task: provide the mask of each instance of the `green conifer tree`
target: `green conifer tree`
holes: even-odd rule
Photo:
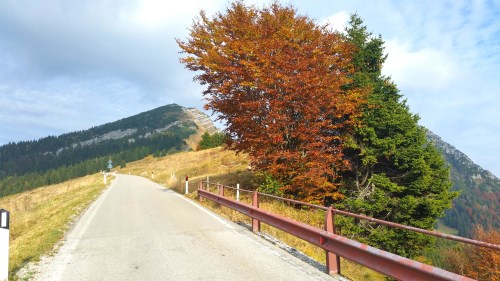
[[[386,58],[384,54],[384,42],[380,36],[374,37],[367,30],[359,16],[353,14],[346,30],[346,37],[357,48],[353,60],[356,71],[353,77],[353,82],[345,87],[349,89],[360,87],[368,90],[367,103],[364,107],[360,123],[347,146],[345,153],[352,163],[352,170],[343,175],[344,183],[341,192],[346,196],[340,206],[356,213],[361,213],[375,218],[431,230],[439,217],[443,216],[444,210],[451,207],[451,202],[458,194],[449,191],[450,186],[449,171],[442,157],[427,139],[424,128],[418,125],[419,116],[411,113],[405,101],[396,86],[389,77],[381,75],[382,66]],[[346,219],[342,226],[342,235],[361,237],[366,242],[377,247],[411,258],[418,256],[424,248],[434,244],[431,237],[412,232],[361,221],[350,222]]]
[[[226,135],[224,133],[218,132],[213,133],[215,134],[210,134],[206,131],[202,136],[201,135],[202,139],[199,143],[198,146],[198,150],[201,150],[222,146],[225,142]]]

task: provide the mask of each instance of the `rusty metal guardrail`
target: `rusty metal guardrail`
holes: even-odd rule
[[[459,242],[500,251],[500,245],[490,243],[471,239],[467,238],[439,232],[400,224],[374,218],[366,216],[332,208],[332,213],[356,218],[369,221],[388,226],[412,231],[445,239],[449,240],[453,240]],[[326,207],[317,205],[281,197],[263,193],[258,192],[258,196],[263,196],[271,198],[278,200],[310,207],[326,211],[330,208]],[[253,190],[237,189],[240,191],[253,193]],[[223,186],[223,188],[236,189],[236,188],[228,186]]]
[[[304,240],[325,250],[327,259],[326,265],[328,273],[340,273],[339,260],[340,256],[399,280],[420,280],[425,281],[434,280],[463,281],[472,279],[396,255],[358,242],[336,234],[333,219],[335,213],[362,218],[385,224],[414,231],[413,227],[401,227],[396,224],[342,211],[289,199],[263,194],[256,191],[244,190],[252,193],[252,205],[232,200],[224,197],[224,188],[229,188],[217,184],[217,194],[211,193],[208,185],[206,191],[203,187],[203,182],[199,183],[198,196],[221,204],[246,215],[252,218],[252,230],[260,233],[260,223],[262,222],[277,228]],[[326,210],[325,226],[324,230],[260,209],[258,205],[258,195],[263,195],[290,202]],[[498,245],[481,242],[480,246],[497,249]],[[428,231],[433,235],[449,239],[449,235],[439,236],[436,232]]]

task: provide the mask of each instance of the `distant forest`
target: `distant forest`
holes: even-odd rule
[[[451,178],[453,182],[452,190],[458,190],[462,191],[459,197],[454,200],[452,209],[446,210],[443,222],[447,225],[457,229],[460,236],[471,237],[473,233],[475,225],[480,225],[485,229],[500,229],[500,193],[500,183],[498,179],[487,174],[479,166],[470,163],[455,155],[443,153],[448,162],[451,163]]]

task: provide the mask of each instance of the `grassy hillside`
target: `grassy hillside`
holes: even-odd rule
[[[9,268],[11,279],[15,278],[14,274],[25,264],[31,261],[37,261],[41,256],[50,252],[63,237],[70,225],[102,191],[104,187],[102,175],[96,174],[54,185],[43,187],[27,192],[0,198],[0,208],[8,209],[11,213],[10,244],[10,261]]]
[[[119,172],[124,174],[143,175],[153,179],[156,182],[175,188],[179,187],[185,180],[185,175],[189,176],[191,189],[195,188],[197,183],[208,176],[212,182],[223,181],[227,184],[235,184],[238,182],[244,186],[248,186],[253,184],[251,173],[247,169],[249,162],[245,154],[236,155],[234,151],[224,150],[221,148],[214,148],[195,152],[182,152],[159,158],[150,157],[127,164],[126,167],[118,169]]]

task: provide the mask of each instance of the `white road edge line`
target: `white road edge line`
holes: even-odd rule
[[[206,209],[202,207],[196,203],[189,199],[184,197],[184,196],[177,193],[173,193],[177,196],[181,198],[187,202],[191,204],[203,212],[207,214],[225,226],[233,230],[235,230],[235,228],[219,217]]]

